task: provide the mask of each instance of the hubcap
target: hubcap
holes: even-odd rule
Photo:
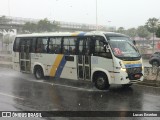
[[[37,78],[41,78],[41,74],[40,71],[37,70],[36,73]]]
[[[103,86],[105,81],[104,78],[99,78],[97,81],[97,85],[99,86]]]

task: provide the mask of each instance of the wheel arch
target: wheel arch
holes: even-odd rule
[[[109,72],[106,70],[101,68],[97,68],[93,70],[92,69],[91,80],[93,83],[94,81],[95,75],[98,73],[103,73],[107,76],[109,85],[111,82],[111,78]]]
[[[34,75],[35,69],[37,66],[40,66],[42,69],[45,76],[45,68],[43,64],[36,62],[35,62],[33,66],[32,72]]]

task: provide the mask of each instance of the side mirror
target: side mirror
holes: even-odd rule
[[[105,52],[109,52],[108,47],[109,46],[105,44],[104,46],[104,50]]]

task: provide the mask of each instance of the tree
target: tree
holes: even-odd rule
[[[24,28],[22,28],[25,33],[32,33],[37,31],[37,24],[29,22],[26,22],[23,27]]]
[[[160,28],[159,26],[156,32],[156,37],[159,37],[160,39]]]
[[[2,46],[1,45],[3,51],[3,33],[0,32],[0,38],[1,44]]]
[[[1,16],[0,19],[0,24],[3,24],[1,25],[6,24],[8,24],[13,20],[4,16]],[[11,32],[13,30],[10,28],[0,28],[0,32],[3,32],[1,33],[5,32],[8,33],[6,32]]]
[[[144,38],[148,38],[149,34],[149,33],[146,27],[144,26],[139,26],[137,29],[137,33],[139,37]]]
[[[7,16],[2,16],[1,15],[0,20],[1,25],[3,22],[3,24],[6,23],[4,24],[11,22],[13,20],[5,17]]]
[[[3,33],[0,32],[0,40],[2,43],[3,39]]]
[[[119,27],[117,31],[119,33],[125,34],[125,29],[123,27]]]
[[[60,23],[55,21],[53,21],[52,25],[53,23],[53,30],[55,31],[59,31],[60,29]]]
[[[4,34],[4,44],[9,45],[10,41],[10,34],[6,34],[5,36]]]
[[[53,29],[53,25],[46,17],[44,20],[40,20],[37,25],[37,28],[38,32],[51,32]]]
[[[37,25],[36,23],[26,22],[23,27],[23,31],[26,33],[41,32],[46,32],[59,31],[60,26],[58,22],[55,21],[51,22],[46,18],[45,19],[38,21]]]
[[[126,34],[132,38],[133,40],[135,38],[137,34],[137,30],[135,28],[131,28],[127,30],[126,29]]]
[[[147,22],[146,21],[146,26],[149,32],[153,33],[153,53],[154,51],[154,37],[156,30],[157,32],[158,25],[157,27],[158,19],[156,18],[149,18]]]

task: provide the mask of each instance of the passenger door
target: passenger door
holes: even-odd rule
[[[20,52],[19,58],[20,56],[20,71],[23,72],[30,72],[31,68],[31,57],[30,53],[31,45],[31,40],[29,39],[22,39],[20,43],[20,50],[19,54]]]
[[[88,37],[80,37],[82,38],[78,38],[77,45],[78,49],[76,50],[78,51],[77,54],[78,52],[77,59],[77,63],[78,75],[78,79],[83,80],[90,80],[91,70],[91,62],[90,49],[91,39]]]

